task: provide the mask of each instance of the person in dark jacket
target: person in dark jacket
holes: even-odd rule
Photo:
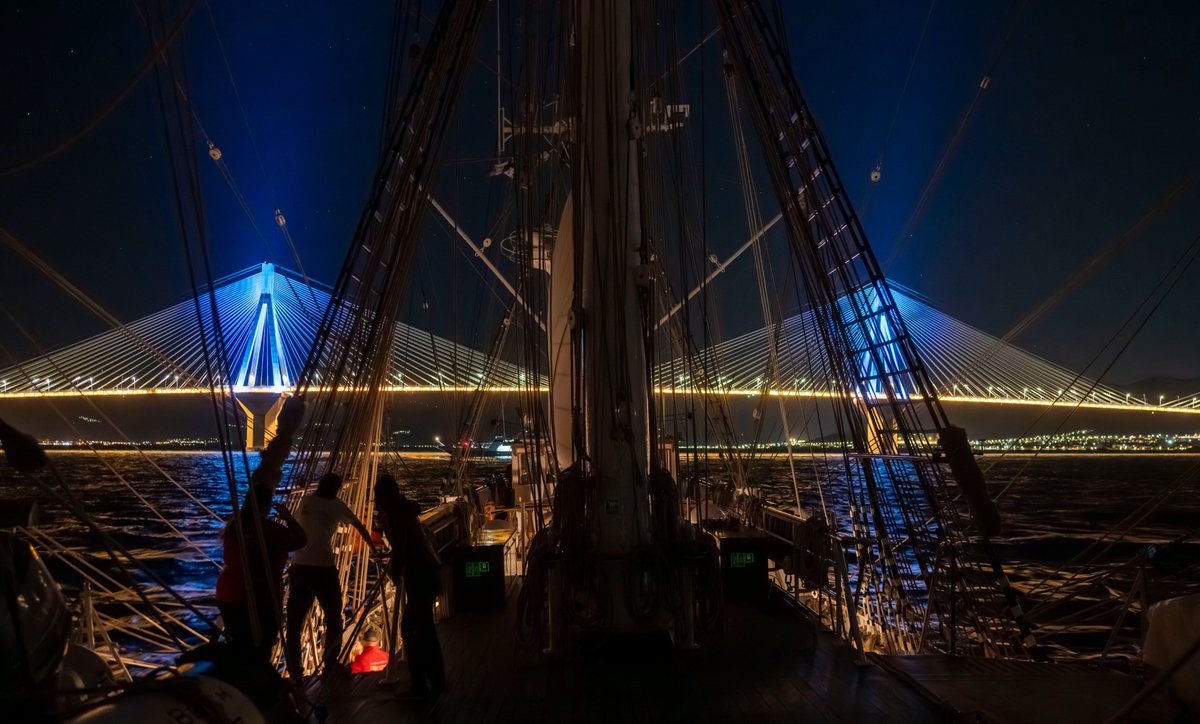
[[[375,487],[376,508],[379,512],[383,530],[393,550],[389,573],[398,589],[402,588],[406,598],[401,626],[401,635],[411,678],[411,688],[404,696],[421,697],[439,694],[444,685],[444,663],[434,620],[434,603],[440,589],[441,561],[426,529],[419,519],[420,506],[403,495],[394,477],[385,474],[377,480]]]
[[[258,661],[269,662],[271,651],[278,635],[283,572],[290,552],[303,547],[307,540],[304,531],[284,505],[277,506],[280,522],[268,518],[274,490],[270,486],[253,484],[236,521],[230,520],[222,534],[224,565],[217,578],[215,597],[224,622],[224,633],[232,647]]]

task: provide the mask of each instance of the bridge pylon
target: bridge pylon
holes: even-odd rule
[[[269,390],[235,392],[234,398],[245,414],[245,428],[246,432],[245,449],[249,451],[261,451],[274,436],[277,426],[279,413],[288,394],[282,392]]]
[[[260,274],[260,292],[253,330],[233,377],[235,398],[246,415],[246,450],[262,450],[274,435],[284,396],[283,388],[291,387],[292,382],[283,343],[283,333],[278,316],[278,306],[275,299],[275,272],[273,263],[262,263]]]

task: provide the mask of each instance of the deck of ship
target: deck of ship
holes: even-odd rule
[[[700,638],[697,650],[679,651],[664,636],[614,637],[593,650],[551,656],[518,646],[513,596],[505,612],[456,614],[438,625],[448,673],[446,691],[435,701],[398,700],[394,693],[407,687],[405,667],[398,666],[400,680],[385,681],[383,674],[346,675],[325,687],[315,683],[309,697],[321,707],[314,719],[332,724],[371,724],[375,722],[757,722],[1022,722],[1087,723],[1103,721],[1139,689],[1140,680],[1090,667],[936,657],[871,657],[872,664],[859,664],[852,650],[780,601],[774,605],[728,604],[721,629]],[[1160,693],[1135,712],[1130,722],[1172,722],[1178,713]]]
[[[1092,724],[1106,721],[1138,693],[1144,682],[1138,678],[1087,664],[1045,663],[926,655],[883,657],[876,659],[883,667],[933,698],[961,713],[964,720],[978,720],[999,724]],[[1182,722],[1183,710],[1169,702],[1165,691],[1160,690],[1132,712],[1126,722]]]
[[[439,699],[432,702],[401,701],[393,695],[408,682],[385,682],[380,674],[355,675],[325,692],[312,692],[327,707],[329,724],[369,724],[373,722],[669,722],[681,721],[797,722],[925,722],[954,721],[955,716],[878,667],[858,665],[852,651],[781,605],[774,609],[746,604],[729,605],[721,630],[701,638],[698,650],[678,652],[665,637],[613,637],[596,650],[553,656],[520,648],[515,641],[515,607],[511,600],[506,613],[454,615],[439,625],[447,672],[447,688]]]

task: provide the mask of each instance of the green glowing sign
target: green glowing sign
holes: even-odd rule
[[[466,577],[470,578],[479,577],[490,572],[490,562],[466,562],[465,569]]]
[[[605,501],[605,513],[611,515],[619,514],[620,510],[620,504],[618,499],[610,499]]]
[[[755,554],[752,552],[733,552],[730,554],[731,558],[731,567],[736,568],[743,568],[752,565],[755,560]]]

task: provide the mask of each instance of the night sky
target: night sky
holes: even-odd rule
[[[946,312],[999,337],[1176,186],[1184,186],[1110,261],[1014,342],[1073,370],[1087,362],[1200,231],[1200,5],[1192,2],[1022,2],[1018,0],[918,2],[785,2],[789,37],[800,85],[821,124],[878,256],[894,279],[924,295]],[[332,283],[368,191],[377,152],[392,10],[390,3],[248,3],[214,0],[197,10],[186,33],[196,110],[255,214],[259,237],[212,163],[203,157],[205,199],[218,277],[266,260],[294,266],[272,217],[281,207],[310,275]],[[108,119],[60,156],[26,171],[0,176],[0,223],[120,318],[131,320],[183,299],[189,289],[168,190],[153,84],[145,81]],[[54,145],[112,98],[148,52],[145,34],[131,3],[6,2],[0,10],[0,170]],[[445,199],[476,240],[488,235],[499,182],[486,179],[494,154],[493,27],[489,18],[448,158],[457,163],[440,180]],[[1117,384],[1154,376],[1200,379],[1200,337],[1195,320],[1200,269],[1192,268],[1106,380]],[[0,295],[7,310],[35,328],[39,344],[52,348],[104,330],[104,326],[6,250],[0,249]],[[471,343],[467,329],[496,314],[457,285],[476,278],[441,226],[429,221],[429,247],[412,293],[430,302],[428,324]],[[733,249],[746,237],[733,171],[710,182],[711,234],[729,236],[716,247]],[[679,31],[690,47],[714,23],[709,12]],[[0,342],[20,358],[32,349],[3,321]],[[719,38],[705,49],[706,72],[719,75]],[[755,319],[734,314],[729,329],[752,329]],[[873,185],[868,174],[883,154],[882,179]],[[711,106],[713,129],[724,110]],[[724,96],[714,80],[711,97]]]

